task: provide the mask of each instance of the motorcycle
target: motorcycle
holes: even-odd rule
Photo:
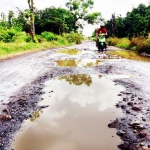
[[[97,45],[98,51],[102,51],[102,53],[105,48],[106,50],[106,43],[105,34],[99,34],[98,38],[98,42]]]

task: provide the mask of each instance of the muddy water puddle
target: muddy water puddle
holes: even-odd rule
[[[62,49],[64,50],[59,50],[56,52],[63,53],[71,55],[78,55],[76,54],[81,53],[81,50],[71,49]]]
[[[106,78],[101,75],[96,75],[79,74],[75,75],[68,75],[55,79],[46,82],[44,90],[45,94],[42,96],[43,100],[38,104],[42,106],[45,105],[51,105],[43,110],[38,110],[33,113],[31,118],[25,122],[22,128],[16,135],[15,140],[11,147],[15,150],[101,150],[118,150],[117,145],[121,143],[121,139],[116,135],[116,130],[108,128],[108,124],[117,117],[122,116],[122,112],[114,106],[120,99],[117,95],[124,89],[120,86],[115,84],[110,80]]]
[[[72,60],[58,60],[54,61],[57,63],[57,66],[63,66],[78,67],[85,67],[94,66],[102,64],[103,63],[99,60],[87,59],[82,59],[76,60],[70,59]]]

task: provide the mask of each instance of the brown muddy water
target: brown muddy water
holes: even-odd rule
[[[101,75],[73,74],[75,75],[68,75],[55,79],[47,81],[44,88],[45,94],[42,96],[43,100],[39,104],[40,106],[47,105],[51,105],[43,110],[38,110],[32,114],[33,117],[26,121],[23,125],[21,130],[17,134],[16,132],[15,140],[12,144],[11,148],[15,150],[118,150],[117,145],[121,143],[121,139],[116,135],[116,129],[108,128],[108,124],[117,117],[121,117],[123,115],[120,109],[118,109],[114,106],[120,99],[118,95],[120,91],[125,90],[120,86],[115,84],[115,83]]]
[[[64,50],[59,50],[56,52],[63,53],[71,55],[78,55],[76,54],[83,52],[81,50],[71,49],[62,49]]]
[[[103,63],[99,60],[85,59],[80,59],[78,60],[58,60],[54,61],[57,63],[57,66],[63,66],[78,67],[85,67],[94,66],[102,64]]]

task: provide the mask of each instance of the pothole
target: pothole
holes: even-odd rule
[[[76,54],[81,53],[81,50],[71,49],[62,49],[64,50],[59,50],[56,52],[63,53],[71,55],[78,55]]]
[[[121,99],[117,95],[124,89],[120,86],[115,84],[110,80],[106,78],[101,75],[95,75],[77,74],[73,75],[63,76],[56,79],[50,80],[45,83],[45,88],[43,89],[45,93],[42,97],[44,99],[38,104],[41,106],[50,105],[42,111],[38,110],[32,113],[32,117],[24,123],[21,130],[16,134],[15,139],[11,147],[16,150],[100,150],[98,149],[107,150],[118,150],[117,145],[121,144],[121,140],[116,134],[116,129],[112,129],[108,128],[108,124],[117,117],[121,117],[122,113],[120,109],[117,109],[114,105]]]
[[[71,59],[69,60],[58,60],[54,61],[57,63],[57,66],[63,66],[78,67],[83,67],[94,66],[102,64],[103,63],[99,60],[87,59],[83,59],[75,60]]]

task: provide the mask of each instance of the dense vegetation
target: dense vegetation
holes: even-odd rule
[[[150,5],[148,6],[143,5],[145,4],[140,4],[137,8],[133,8],[132,11],[127,13],[125,17],[119,16],[115,16],[115,14],[113,14],[111,19],[107,21],[107,25],[106,25],[108,32],[109,36],[111,36],[112,37],[107,40],[109,44],[124,48],[133,50],[137,51],[141,53],[142,52],[150,53],[150,35],[149,37],[150,29]]]
[[[43,43],[46,43],[46,48],[48,45],[67,45],[73,43],[80,43],[83,38],[82,33],[78,30],[83,28],[83,24],[85,21],[93,25],[97,20],[101,19],[101,15],[98,11],[90,14],[87,12],[93,7],[94,1],[92,0],[69,0],[66,4],[66,9],[62,8],[56,8],[51,6],[42,10],[35,9],[33,0],[27,0],[29,8],[22,11],[17,7],[17,16],[11,9],[8,14],[1,13],[0,26],[0,55],[3,55],[11,53],[21,51],[27,50],[39,48],[40,50],[40,44],[43,49]],[[12,43],[15,47],[15,43],[17,43],[15,48],[12,49]],[[47,44],[49,41],[52,44]],[[20,45],[20,48],[16,47]]]

